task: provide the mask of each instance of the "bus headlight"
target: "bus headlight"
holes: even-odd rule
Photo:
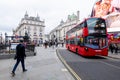
[[[87,47],[83,48],[87,51],[88,51],[88,48]]]

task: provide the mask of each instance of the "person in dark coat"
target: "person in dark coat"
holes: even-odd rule
[[[112,44],[110,44],[109,48],[111,52],[112,53],[113,53],[114,47],[114,45]]]
[[[25,47],[23,43],[23,40],[20,40],[20,42],[16,47],[16,53],[14,59],[16,59],[16,64],[14,66],[11,74],[12,74],[13,77],[15,74],[16,69],[20,61],[21,63],[23,72],[27,71],[27,69],[25,69],[25,67],[24,60],[26,56],[25,51]]]
[[[118,51],[118,46],[119,45],[115,44],[115,52],[117,55]]]

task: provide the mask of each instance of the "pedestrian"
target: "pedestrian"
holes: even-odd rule
[[[55,42],[55,46],[58,47],[58,42]]]
[[[114,47],[114,46],[115,45],[111,44],[110,43],[109,48],[111,52],[112,53],[113,53]]]
[[[117,55],[118,51],[118,46],[116,42],[115,47],[115,52]]]
[[[48,44],[48,43],[45,39],[44,47],[45,46],[46,49]]]
[[[53,40],[52,43],[53,48],[54,50],[55,43]]]
[[[21,41],[20,39],[20,43],[16,46],[16,53],[14,59],[16,60],[16,64],[14,66],[11,74],[13,75],[11,76],[15,76],[15,72],[18,65],[20,61],[21,63],[23,72],[26,72],[28,70],[26,69],[25,68],[24,60],[26,56],[25,51],[25,47],[22,39]]]
[[[64,42],[62,40],[61,45],[62,43],[62,47],[64,47]]]

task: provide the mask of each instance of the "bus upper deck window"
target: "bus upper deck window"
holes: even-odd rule
[[[102,22],[101,27],[105,27],[105,24],[103,23]]]

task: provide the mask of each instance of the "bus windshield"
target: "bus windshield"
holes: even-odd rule
[[[91,18],[87,20],[87,25],[89,34],[93,33],[97,34],[96,33],[102,34],[106,34],[106,27],[105,20],[100,18]]]
[[[103,37],[89,36],[88,35],[85,39],[85,46],[90,47],[94,49],[101,49],[106,47],[107,45],[107,44],[106,42],[107,38],[103,36]]]

